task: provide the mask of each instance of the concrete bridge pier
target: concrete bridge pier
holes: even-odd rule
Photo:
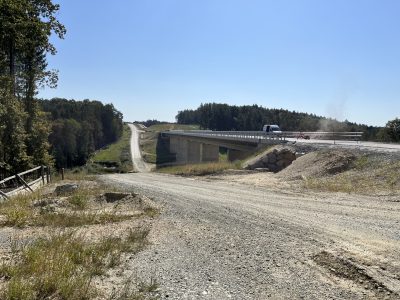
[[[190,140],[186,138],[174,137],[170,137],[170,152],[176,154],[176,164],[196,163],[218,161],[219,159],[219,146],[207,144],[202,142],[194,141]]]
[[[219,146],[202,143],[201,146],[201,162],[214,162],[219,161]]]
[[[232,149],[228,149],[228,161],[234,162],[233,161],[245,159],[249,154],[249,152],[236,150]]]

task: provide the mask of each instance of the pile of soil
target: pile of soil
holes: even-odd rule
[[[312,177],[319,177],[333,175],[349,170],[358,156],[351,152],[343,150],[331,150],[321,150],[308,153],[300,157],[289,166],[278,174],[279,177],[286,180],[295,180]]]

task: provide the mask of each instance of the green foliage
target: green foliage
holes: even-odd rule
[[[133,170],[132,160],[130,150],[130,142],[131,132],[128,125],[124,125],[122,137],[115,143],[110,145],[105,148],[100,150],[90,159],[91,163],[89,165],[89,171],[96,173],[102,173],[107,170],[107,166],[116,168],[109,170],[115,172],[127,172]]]
[[[45,119],[38,107],[35,97],[38,87],[47,85],[53,88],[56,84],[57,78],[56,71],[47,70],[46,54],[56,54],[55,48],[49,41],[51,34],[55,33],[59,38],[63,38],[65,33],[65,27],[54,17],[60,7],[49,0],[1,0],[0,5],[0,128],[0,163],[3,168],[13,173],[27,168],[28,164],[48,164],[52,161],[48,153],[48,140],[49,128],[45,123]]]
[[[56,98],[51,100],[44,100],[40,101],[41,108],[48,113],[52,123],[52,131],[49,137],[51,148],[51,152],[55,159],[55,164],[58,169],[62,167],[69,168],[84,165],[92,153],[108,144],[116,142],[121,137],[123,129],[122,114],[114,108],[112,104],[105,105],[98,101],[90,101],[88,100],[80,101],[61,99]]]
[[[385,127],[385,131],[390,140],[391,141],[396,142],[400,142],[400,119],[398,118],[395,119],[388,122],[387,123]]]

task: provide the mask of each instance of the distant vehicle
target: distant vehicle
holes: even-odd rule
[[[264,125],[263,128],[263,132],[265,132],[269,135],[281,136],[282,135],[282,131],[280,129],[278,125]]]

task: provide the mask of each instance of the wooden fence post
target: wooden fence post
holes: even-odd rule
[[[25,180],[18,174],[16,175],[15,175],[18,180],[28,189],[32,192],[33,192],[33,190]]]
[[[64,168],[62,168],[61,171],[62,180],[64,180]]]
[[[44,168],[43,164],[41,167],[41,172],[42,182],[44,186],[45,184],[44,169]]]
[[[47,171],[46,174],[47,183],[50,183],[51,178],[50,175],[51,175],[50,171],[50,167],[48,165],[46,171]]]

